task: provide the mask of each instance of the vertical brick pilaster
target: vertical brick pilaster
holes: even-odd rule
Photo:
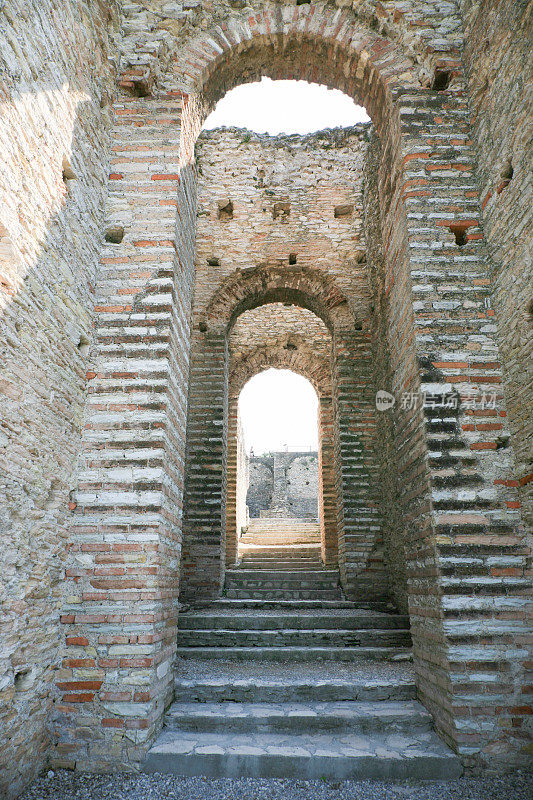
[[[362,601],[381,599],[388,596],[388,588],[383,563],[380,514],[378,498],[378,464],[375,451],[376,441],[374,397],[370,371],[370,345],[368,335],[351,327],[335,330],[333,344],[335,401],[337,434],[336,458],[339,538],[338,553],[342,584],[348,596]]]
[[[513,739],[512,728],[520,731],[522,713],[511,724],[512,708],[525,710],[523,670],[528,657],[526,611],[531,582],[526,569],[527,546],[522,536],[502,389],[502,375],[491,300],[491,281],[481,227],[463,85],[459,76],[448,92],[428,92],[401,98],[404,196],[413,310],[413,330],[419,378],[396,388],[419,391],[419,409],[411,415],[412,426],[400,404],[397,431],[410,429],[411,442],[420,441],[422,461],[417,462],[430,486],[430,503],[420,504],[417,527],[411,526],[409,563],[411,616],[422,698],[466,761],[478,762],[505,753]],[[497,716],[479,675],[492,672],[502,706]],[[511,606],[514,618],[510,628],[504,620]],[[429,647],[431,630],[439,645]],[[421,479],[412,469],[410,482]],[[433,602],[426,600],[430,589]]]
[[[227,568],[236,564],[238,552],[238,539],[239,535],[238,526],[238,479],[239,437],[238,398],[231,394],[228,403],[227,448],[226,487],[226,557],[225,561]]]
[[[178,165],[181,102],[172,97],[157,100],[122,97],[115,106],[105,232],[114,231],[114,240],[104,243],[97,286],[95,337],[85,413],[84,441],[75,491],[71,495],[72,524],[62,621],[66,645],[57,683],[60,698],[54,710],[59,763],[101,769],[140,761],[172,695],[172,664],[175,642],[181,537],[181,507],[189,333],[195,218],[194,174]],[[80,734],[87,723],[99,732],[93,738]],[[175,222],[178,202],[181,217]]]
[[[214,330],[203,333],[195,332],[192,345],[187,434],[187,456],[183,527],[184,537],[182,556],[182,593],[185,598],[200,594],[204,598],[217,597],[222,587],[224,572],[225,546],[225,511],[228,383],[227,340],[225,331]]]
[[[337,514],[338,506],[336,492],[335,469],[335,427],[333,403],[331,396],[319,395],[319,470],[320,514],[322,551],[322,558],[325,566],[336,566],[338,562],[338,541]]]

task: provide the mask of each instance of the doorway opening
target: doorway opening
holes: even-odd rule
[[[289,370],[270,368],[252,377],[240,392],[239,405],[236,514],[239,561],[262,543],[283,546],[303,545],[320,552],[323,511],[321,504],[319,457],[319,442],[318,395],[308,379]]]
[[[270,135],[289,134],[303,135],[328,128],[347,127],[371,121],[364,107],[356,104],[351,97],[337,89],[330,89],[323,85],[303,80],[276,80],[263,76],[260,81],[242,84],[227,92],[219,101],[214,110],[207,118],[203,126],[203,130],[212,130],[221,127],[236,127]]]

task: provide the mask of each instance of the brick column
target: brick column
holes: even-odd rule
[[[322,558],[326,566],[337,566],[338,560],[337,499],[335,476],[335,428],[333,410],[333,404],[331,396],[319,396],[319,441],[318,456],[319,478],[319,508],[321,528]]]
[[[367,332],[352,328],[334,329],[333,343],[334,375],[334,393],[336,405],[336,469],[338,509],[338,554],[342,585],[348,597],[363,601],[388,597],[388,586],[382,558],[381,528],[378,495],[379,470],[376,451],[376,428],[373,385],[371,373],[370,338]]]
[[[180,526],[188,360],[189,317],[192,291],[195,208],[195,175],[178,165],[181,102],[173,97],[159,99],[123,97],[116,105],[105,231],[108,241],[103,245],[99,280],[96,290],[96,327],[85,414],[85,432],[77,486],[71,494],[72,527],[62,620],[65,636],[64,658],[56,679],[60,697],[55,707],[56,764],[101,769],[141,760],[146,743],[159,728],[164,710],[172,696],[172,662],[175,644],[181,530]],[[180,204],[180,226],[176,232],[176,204]]]
[[[400,188],[406,213],[408,280],[398,285],[391,263],[383,283],[390,305],[388,345],[394,372],[393,390],[400,402],[405,390],[418,399],[418,408],[396,408],[395,429],[401,485],[409,581],[409,603],[420,695],[444,732],[466,761],[505,760],[508,752],[515,761],[527,760],[525,745],[527,722],[531,709],[525,675],[528,653],[527,607],[531,584],[527,561],[530,552],[521,528],[502,389],[502,378],[491,298],[491,281],[480,222],[480,212],[460,63],[449,60],[445,66],[456,74],[449,91],[423,91],[398,98],[402,130],[403,182]],[[406,359],[404,368],[398,368],[405,356],[405,343],[412,341],[418,363]],[[385,225],[391,233],[398,220],[394,202]],[[411,299],[409,315],[405,294]]]
[[[204,333],[195,331],[191,356],[188,416],[183,530],[184,536],[182,555],[182,595],[186,598],[216,598],[221,590],[224,576],[225,558],[225,532],[226,466],[228,378],[227,340],[225,331],[214,330]]]
[[[231,396],[228,403],[228,427],[226,483],[226,564],[228,568],[236,564],[238,552],[237,507],[238,454],[238,397]]]

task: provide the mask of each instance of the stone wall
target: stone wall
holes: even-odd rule
[[[351,596],[377,597],[387,594],[381,542],[376,478],[377,462],[369,334],[350,331],[369,315],[370,300],[362,228],[362,162],[368,135],[368,125],[305,136],[270,137],[232,129],[203,133],[196,145],[199,180],[199,217],[197,233],[195,301],[193,326],[197,356],[193,349],[189,412],[189,443],[184,517],[186,597],[207,590],[209,579],[214,595],[221,589],[220,509],[212,502],[212,497],[228,498],[225,555],[233,562],[234,552],[233,487],[223,481],[234,472],[234,452],[227,449],[227,470],[223,429],[228,424],[228,449],[234,439],[234,401],[245,379],[267,365],[292,364],[315,384],[328,382],[316,391],[321,396],[332,398],[332,373],[335,377],[339,421],[330,430],[336,438],[339,469],[327,472],[335,486],[337,522],[328,523],[331,534],[335,528],[343,586]],[[333,313],[337,319],[336,337],[330,333]],[[227,422],[222,414],[226,401],[230,403]],[[229,384],[216,386],[214,374]],[[315,354],[307,358],[316,340],[319,346]],[[361,481],[353,481],[353,470],[359,470]],[[304,284],[319,281],[310,293]],[[335,445],[325,449],[333,460]],[[290,318],[281,308],[291,307]],[[214,449],[213,431],[219,444]]]
[[[280,489],[286,501],[283,510],[286,517],[318,519],[319,486],[318,453],[276,452],[250,458],[250,473],[248,493],[246,500],[251,518],[270,516],[269,512],[280,511],[273,507],[274,481],[274,463],[281,464],[283,483]]]
[[[93,340],[93,305],[99,249],[104,238],[104,201],[107,188],[112,74],[112,39],[116,26],[112,4],[83,4],[73,0],[10,0],[0,8],[0,195],[0,528],[3,545],[0,590],[0,796],[14,795],[38,772],[50,751],[51,739],[48,725],[54,696],[53,683],[61,656],[60,616],[67,553],[69,492],[74,488],[74,470],[82,432],[88,354]]]
[[[533,216],[531,207],[533,146],[531,134],[531,91],[533,22],[530,3],[525,0],[510,3],[500,0],[491,0],[482,4],[464,0],[460,3],[465,33],[465,55],[471,123],[478,156],[477,171],[484,229],[494,285],[493,297],[503,363],[504,388],[521,498],[525,506],[524,521],[533,530],[532,482],[533,478],[533,378],[531,370],[533,359],[533,256],[531,248],[531,228]]]

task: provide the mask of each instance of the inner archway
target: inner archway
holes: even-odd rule
[[[322,561],[325,550],[325,530],[322,504],[324,479],[328,481],[330,474],[323,475],[319,446],[322,438],[319,434],[320,420],[318,395],[308,379],[290,370],[271,367],[251,378],[242,389],[239,398],[237,437],[236,504],[237,538],[237,563],[244,564],[274,542],[292,556],[304,547]],[[232,487],[228,479],[228,494]],[[227,542],[231,538],[227,529]]]

